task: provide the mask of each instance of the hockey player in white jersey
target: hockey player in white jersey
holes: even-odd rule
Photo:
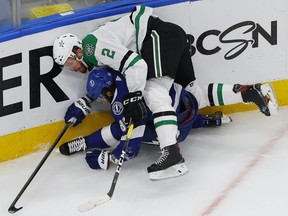
[[[127,82],[128,92],[122,99],[125,103],[123,113],[127,124],[131,118],[137,127],[145,117],[147,112],[142,95],[144,96],[147,105],[153,114],[153,119],[162,154],[157,162],[153,163],[148,169],[149,173],[156,172],[180,165],[184,163],[184,159],[181,154],[177,140],[177,118],[175,113],[175,109],[171,104],[171,99],[169,92],[173,82],[180,84],[196,96],[200,107],[206,106],[205,93],[197,86],[192,63],[187,42],[186,33],[177,25],[163,21],[152,14],[152,8],[143,6],[137,6],[132,12],[116,20],[107,23],[101,26],[89,34],[81,41],[74,34],[66,34],[59,37],[54,41],[53,54],[55,62],[73,71],[84,73],[90,70],[94,67],[108,67],[113,69],[124,75]],[[272,111],[270,104],[277,106],[276,100],[273,94],[273,90],[268,84],[264,85],[259,84],[244,86],[240,85],[229,87],[229,92],[237,100],[241,99],[242,102],[249,102],[256,103],[263,114],[270,116]],[[228,98],[223,97],[218,101],[229,102]],[[213,88],[209,87],[212,93]],[[221,91],[228,89],[222,88]]]
[[[65,115],[66,122],[73,117],[77,119],[74,126],[76,126],[90,113],[92,100],[93,102],[100,97],[100,101],[108,101],[111,103],[110,110],[115,121],[111,124],[85,137],[80,137],[64,144],[60,146],[60,152],[65,155],[69,155],[85,149],[86,153],[86,161],[92,169],[108,169],[110,162],[117,162],[120,156],[126,136],[126,127],[123,122],[123,111],[122,96],[126,94],[128,90],[125,79],[121,74],[111,70],[100,69],[96,69],[89,73],[87,84],[87,90],[88,94],[69,106]],[[182,142],[187,136],[192,128],[221,126],[223,124],[232,122],[228,116],[224,116],[221,112],[217,112],[213,115],[202,115],[198,114],[198,104],[196,98],[190,93],[185,90],[179,85],[174,83],[169,92],[173,107],[175,107],[178,126],[178,135],[177,139],[178,143]],[[152,114],[148,108],[148,115],[133,132],[127,151],[126,160],[136,157],[140,149],[142,143],[159,144],[153,121]],[[174,166],[164,170],[149,173],[150,180],[157,180],[179,176],[185,174],[188,170],[184,163],[179,166]],[[225,98],[230,95],[223,92]],[[236,101],[234,97],[235,103],[239,103],[243,100]]]
[[[122,98],[128,91],[125,78],[120,74],[112,70],[99,69],[95,69],[88,75],[87,86],[87,95],[79,99],[68,108],[65,117],[65,122],[69,121],[72,117],[77,119],[74,126],[78,125],[90,112],[91,102],[97,100],[110,102],[111,113],[115,121],[111,124],[100,129],[85,137],[80,137],[69,142],[65,143],[60,146],[60,152],[65,155],[70,155],[74,153],[85,149],[86,153],[86,161],[92,169],[108,169],[110,162],[116,162],[120,157],[122,149],[124,144],[127,131],[123,119],[123,109]],[[178,130],[177,142],[180,143],[186,138],[192,128],[221,126],[224,123],[228,123],[232,120],[227,116],[223,116],[221,112],[217,112],[213,115],[202,115],[198,114],[198,104],[196,99],[193,95],[182,88],[181,85],[174,83],[169,91],[172,105],[176,111]],[[148,143],[159,144],[151,112],[148,108],[147,117],[142,120],[136,129],[134,129],[127,149],[125,159],[131,159],[137,156],[142,143]],[[161,170],[161,172],[150,172],[149,177],[152,181],[184,175],[189,169],[182,163],[167,170]]]

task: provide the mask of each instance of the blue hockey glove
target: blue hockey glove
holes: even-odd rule
[[[139,126],[141,122],[147,115],[147,109],[141,92],[139,91],[135,91],[137,92],[132,92],[127,94],[123,96],[123,105],[124,109],[123,111],[123,115],[125,118],[125,124],[128,125],[131,118],[135,128],[136,127]]]
[[[69,106],[67,110],[64,118],[66,123],[72,118],[76,118],[76,120],[74,124],[73,125],[74,127],[81,123],[87,115],[91,112],[91,108],[90,104],[91,100],[87,97],[86,96],[79,98],[79,99]]]
[[[109,157],[110,153],[109,152],[104,150],[100,151],[96,150],[87,150],[86,153],[86,158],[85,156],[86,161],[91,169],[102,169],[107,170],[109,167]]]

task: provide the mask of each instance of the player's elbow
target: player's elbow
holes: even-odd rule
[[[146,84],[147,74],[148,67],[146,63],[143,59],[140,59],[137,63],[132,66],[125,72],[126,76],[127,85],[130,92],[137,91],[143,91]]]

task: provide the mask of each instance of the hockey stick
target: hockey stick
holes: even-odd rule
[[[9,213],[14,213],[22,209],[23,207],[16,208],[15,205],[16,203],[29,185],[40,169],[55,147],[64,134],[72,123],[72,125],[74,124],[76,120],[75,118],[71,118],[66,124],[65,126],[54,142],[45,155],[40,162],[24,185],[19,193],[10,206],[8,210]]]
[[[119,175],[124,159],[126,152],[130,139],[132,131],[134,127],[134,126],[133,122],[132,125],[130,122],[129,126],[125,141],[120,158],[119,159],[117,166],[112,182],[109,192],[107,194],[97,198],[89,200],[88,202],[83,203],[77,207],[80,212],[85,212],[104,203],[108,201],[112,198],[116,185]]]

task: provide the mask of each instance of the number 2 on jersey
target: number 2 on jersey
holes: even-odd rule
[[[100,53],[104,56],[107,56],[113,59],[115,54],[115,51],[112,51],[106,48],[104,48],[103,50],[102,48],[102,53]]]

